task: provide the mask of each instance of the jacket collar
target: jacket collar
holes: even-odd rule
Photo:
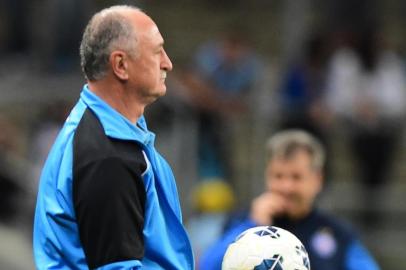
[[[148,130],[144,116],[141,116],[138,120],[136,124],[134,124],[104,101],[88,88],[87,83],[83,88],[80,98],[97,116],[103,127],[106,135],[115,139],[136,141],[146,145],[154,144],[155,135]]]

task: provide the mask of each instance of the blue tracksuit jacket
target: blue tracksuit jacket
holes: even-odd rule
[[[36,206],[34,226],[34,252],[35,262],[38,269],[101,269],[105,270],[132,269],[163,269],[168,270],[193,269],[193,257],[189,241],[181,221],[181,211],[174,177],[169,166],[154,148],[154,134],[149,131],[142,116],[135,125],[129,121],[92,92],[85,85],[78,102],[67,119],[50,152],[42,172]]]

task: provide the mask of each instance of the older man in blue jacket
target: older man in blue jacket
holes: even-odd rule
[[[84,87],[78,102],[71,112],[50,153],[42,172],[35,214],[34,231],[34,253],[37,269],[174,269],[194,269],[193,257],[189,241],[182,224],[181,213],[175,181],[170,167],[154,148],[154,134],[148,131],[143,115],[145,107],[166,93],[165,79],[167,72],[172,69],[172,64],[163,47],[164,41],[155,23],[144,13],[135,7],[125,6],[115,6],[101,11],[93,16],[85,30],[80,48],[82,68],[88,82]]]

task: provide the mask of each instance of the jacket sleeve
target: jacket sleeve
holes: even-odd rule
[[[375,261],[366,248],[362,245],[360,241],[356,240],[354,240],[347,249],[345,262],[346,270],[360,270],[358,269],[367,270],[378,270],[380,269],[376,262]]]
[[[206,269],[215,270],[221,270],[222,263],[224,255],[228,247],[236,238],[239,234],[248,229],[257,226],[254,222],[248,219],[247,219],[231,228],[223,234],[223,236],[203,253],[198,264],[198,269],[202,270]]]
[[[112,157],[93,161],[79,168],[74,172],[73,195],[76,216],[80,237],[87,263],[90,269],[114,270],[119,269],[140,269],[144,251],[143,229],[144,225],[144,211],[146,196],[141,173],[118,158]]]

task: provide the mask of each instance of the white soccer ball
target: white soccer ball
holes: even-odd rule
[[[274,226],[259,226],[247,230],[240,234],[232,244],[230,244],[223,259],[222,270],[310,270],[310,263],[308,254],[304,246],[297,237],[288,231]]]

